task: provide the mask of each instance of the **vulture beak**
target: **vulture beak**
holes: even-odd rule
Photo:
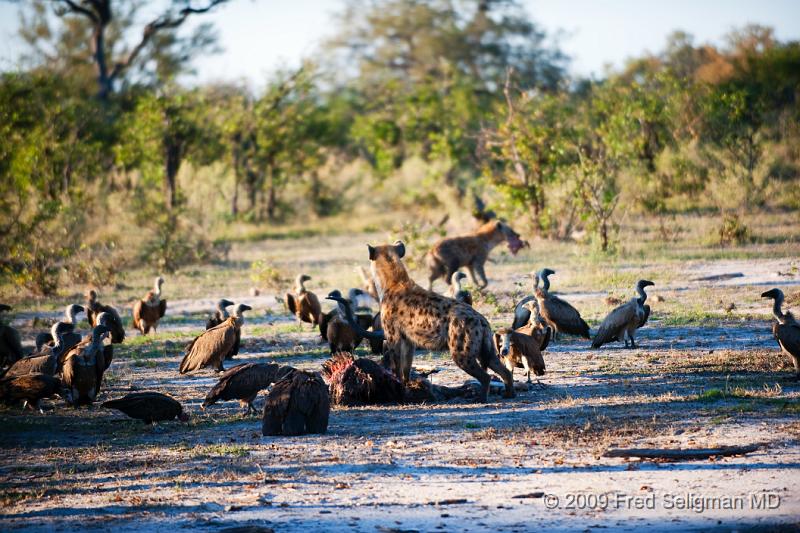
[[[776,296],[775,288],[770,290],[765,292],[761,294],[761,297],[764,298],[775,298]]]

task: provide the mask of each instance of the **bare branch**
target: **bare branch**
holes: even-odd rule
[[[92,22],[96,23],[100,22],[96,12],[77,4],[72,0],[60,0],[61,3],[66,5],[69,11],[82,15],[90,19]]]
[[[190,15],[207,13],[215,7],[228,1],[229,0],[211,0],[206,6],[197,8],[187,6],[180,11],[177,17],[174,17],[169,13],[162,15],[145,26],[141,40],[133,49],[124,60],[116,62],[108,78],[113,81],[115,79],[134,62],[140,53],[147,45],[156,33],[165,29],[173,29],[182,25]]]

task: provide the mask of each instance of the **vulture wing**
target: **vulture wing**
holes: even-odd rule
[[[512,329],[516,330],[527,325],[530,320],[531,314],[530,310],[524,307],[525,304],[535,299],[535,296],[530,295],[525,297],[516,304],[514,311],[514,318],[512,324]]]
[[[32,374],[44,374],[52,376],[56,374],[58,358],[56,354],[50,353],[43,353],[45,354],[34,355],[21,359],[14,363],[7,371],[3,377],[15,377]]]
[[[329,322],[336,316],[336,309],[320,316],[319,325],[320,334],[323,340],[328,341],[327,332]]]
[[[283,422],[289,409],[293,385],[294,381],[291,375],[275,383],[267,397],[264,408],[262,424],[262,434],[266,436],[274,436],[283,434]]]
[[[135,329],[140,329],[140,322],[142,318],[142,309],[145,303],[141,300],[139,300],[134,304],[132,312],[133,316],[133,320],[132,324]]]
[[[248,363],[233,367],[224,373],[219,381],[206,396],[204,405],[210,405],[219,400],[246,399],[254,397],[258,392],[267,388],[277,379],[281,367],[273,363],[264,364]]]
[[[30,374],[28,375],[5,379],[0,382],[0,398],[9,403],[21,400],[27,400],[34,403],[43,398],[52,396],[57,392],[61,382],[55,377],[43,374]]]
[[[158,311],[158,317],[159,319],[163,317],[164,317],[167,306],[167,300],[163,299],[162,298],[159,302]]]
[[[293,293],[290,292],[285,295],[287,305],[289,310],[293,315],[297,315],[298,303]]]
[[[650,315],[651,309],[649,305],[645,304],[643,307],[644,310],[644,314],[638,326],[638,329],[642,327],[646,324],[648,320]]]
[[[548,346],[550,341],[552,338],[552,328],[546,326],[542,331],[542,339],[540,345],[540,351],[545,351]]]
[[[21,337],[18,331],[13,327],[4,325],[0,325],[0,365],[3,364],[11,363],[23,357],[24,352],[21,342]]]
[[[319,322],[320,317],[321,313],[321,306],[318,298],[313,292],[307,291],[305,294],[306,301],[314,322]]]
[[[111,318],[109,326],[111,342],[115,344],[122,343],[125,337],[125,330],[120,316],[116,309],[110,306],[106,305],[102,307],[102,311],[108,314]],[[92,322],[92,327],[96,326],[94,319]]]
[[[619,340],[619,336],[623,328],[628,325],[635,315],[635,302],[629,302],[616,308],[604,319],[597,332],[592,343],[592,348],[598,348],[604,344],[617,340]]]
[[[545,319],[552,322],[557,326],[558,330],[569,334],[581,336],[586,339],[590,338],[588,325],[582,318],[580,314],[571,304],[556,296],[551,295],[542,301],[541,312]]]
[[[800,357],[800,324],[796,323],[788,322],[785,324],[777,324],[777,321],[774,330],[776,333],[776,337],[782,349],[795,357]]]
[[[185,356],[180,365],[180,374],[200,369],[215,363],[219,366],[226,355],[231,349],[235,340],[235,330],[234,321],[231,317],[221,325],[206,331],[196,338],[188,348]]]

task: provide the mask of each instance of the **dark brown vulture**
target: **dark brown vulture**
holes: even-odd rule
[[[404,386],[394,374],[369,358],[355,358],[351,353],[339,353],[334,355],[323,364],[323,375],[329,383],[330,400],[336,405],[351,406],[355,405],[388,404],[402,403],[404,399]]]
[[[784,301],[784,293],[779,289],[776,288],[762,293],[761,298],[771,298],[774,300],[773,307],[773,313],[775,320],[773,324],[772,332],[782,351],[791,358],[795,371],[795,378],[800,380],[800,325],[791,312],[782,312],[782,304]]]
[[[154,289],[148,292],[145,297],[134,304],[133,311],[133,327],[138,330],[143,334],[148,334],[151,328],[156,331],[159,320],[165,315],[167,305],[167,301],[161,298],[161,287],[165,281],[162,277],[155,278]]]
[[[183,374],[211,366],[218,372],[224,370],[223,362],[236,344],[237,331],[243,325],[243,312],[253,308],[245,304],[239,304],[236,308],[234,314],[221,324],[204,332],[187,345],[185,356],[180,364],[179,371]]]
[[[563,299],[549,293],[549,276],[556,273],[552,269],[544,268],[535,277],[534,294],[536,298],[542,318],[546,324],[553,329],[553,341],[559,332],[579,336],[586,339],[591,339],[589,326],[582,318],[577,309]],[[540,277],[543,283],[542,289],[538,287]]]
[[[304,274],[300,274],[296,279],[294,293],[290,292],[286,294],[286,302],[290,312],[296,316],[300,321],[310,323],[315,326],[320,322],[321,309],[320,302],[315,294],[305,288],[304,283],[312,278]]]
[[[177,418],[185,423],[189,418],[178,401],[169,396],[156,392],[135,392],[121,398],[104,402],[101,407],[119,410],[131,418],[141,420],[146,423],[154,423],[160,421],[168,421]]]
[[[102,378],[103,374],[110,366],[113,360],[113,342],[110,344],[102,344],[102,368],[98,375],[98,392],[100,387],[102,384]],[[102,312],[95,317],[95,322],[99,325],[105,326],[109,331],[109,336],[112,336],[113,327],[116,323],[114,316],[106,312]],[[93,332],[86,335],[77,346],[87,346],[92,343],[93,337]]]
[[[645,304],[647,297],[644,287],[655,285],[652,281],[644,280],[639,280],[636,285],[636,290],[639,296],[616,308],[604,319],[597,332],[592,343],[592,348],[599,348],[604,344],[622,339],[625,343],[625,347],[636,348],[634,337],[635,331],[646,323],[650,313],[650,306]],[[628,341],[630,338],[630,347]]]
[[[51,334],[56,340],[53,346],[41,351],[20,359],[9,368],[3,377],[16,377],[24,375],[39,373],[53,376],[57,373],[59,357],[64,351],[63,337],[70,330],[69,325],[63,322],[58,322],[51,327]]]
[[[537,329],[532,331],[533,335],[529,335],[509,328],[501,328],[494,336],[495,346],[501,360],[512,374],[515,368],[524,368],[527,378],[527,382],[531,384],[531,370],[538,376],[544,375],[546,368],[541,349],[545,336],[549,335],[549,331],[543,332]]]
[[[93,403],[98,393],[103,374],[106,367],[105,362],[103,341],[109,333],[109,329],[102,325],[98,325],[93,329],[91,342],[87,344],[80,344],[68,352],[64,360],[62,371],[62,383],[67,392],[67,403],[75,407]]]
[[[207,330],[219,325],[229,317],[227,310],[228,307],[235,303],[225,298],[219,300],[216,304],[214,313],[207,319],[205,330]]]
[[[10,365],[22,358],[24,354],[21,342],[21,337],[18,331],[9,325],[0,324],[0,368]],[[0,313],[9,311],[13,308],[5,304],[0,304]]]
[[[472,306],[473,304],[473,300],[470,292],[462,288],[461,282],[468,277],[464,273],[459,271],[453,275],[449,295],[451,297],[457,301]]]
[[[202,410],[218,401],[239,400],[242,405],[247,407],[246,415],[258,412],[252,404],[260,391],[266,389],[273,383],[282,379],[295,370],[291,367],[270,363],[248,363],[235,366],[225,371],[218,382],[207,395],[202,405]]]
[[[331,354],[342,352],[353,352],[363,339],[361,335],[357,334],[345,319],[344,310],[346,304],[352,311],[351,301],[342,297],[340,290],[333,290],[326,298],[337,301],[337,307],[330,312],[324,315],[320,323],[321,336],[328,341]],[[374,318],[371,314],[359,313],[354,317],[363,329],[368,329],[373,326]]]
[[[44,374],[29,374],[21,376],[3,378],[0,382],[0,399],[8,404],[13,404],[21,400],[24,402],[23,409],[28,406],[43,412],[40,406],[40,400],[46,398],[51,397],[59,392],[61,383],[58,378]]]
[[[62,341],[65,350],[68,350],[75,346],[81,340],[81,336],[75,330],[77,323],[77,315],[85,311],[83,306],[75,304],[71,304],[66,307],[64,318],[61,323],[65,324],[66,327]],[[42,332],[37,335],[35,341],[37,352],[42,352],[47,346],[52,347],[55,341],[50,332]]]
[[[104,305],[97,301],[97,293],[93,289],[88,291],[87,295],[86,310],[87,316],[91,326],[94,327],[99,324],[98,317],[101,313],[106,313],[106,325],[110,331],[111,342],[116,344],[124,342],[125,332],[123,323],[119,314],[115,308],[109,305]]]
[[[321,434],[327,431],[330,409],[330,403],[328,389],[323,380],[318,374],[305,371],[298,370],[274,384],[266,399],[263,415],[262,432],[264,436],[315,434]]]

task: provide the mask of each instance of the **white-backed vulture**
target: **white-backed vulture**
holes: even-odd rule
[[[544,268],[534,277],[535,281],[534,292],[542,318],[547,325],[553,328],[553,337],[556,338],[558,333],[565,333],[579,336],[586,339],[591,339],[589,327],[575,307],[559,297],[549,293],[549,276],[556,273],[552,269]],[[543,283],[542,289],[537,286],[540,277]]]
[[[795,378],[800,380],[800,324],[795,318],[791,312],[782,312],[782,306],[784,299],[784,293],[779,289],[776,288],[762,293],[761,298],[773,298],[773,315],[775,319],[773,323],[772,332],[782,351],[792,359],[795,371]]]
[[[219,325],[229,317],[227,310],[228,307],[235,303],[225,298],[219,300],[216,304],[214,313],[207,319],[205,330],[207,330]]]
[[[211,366],[218,372],[224,370],[223,362],[235,346],[237,329],[243,325],[243,312],[253,309],[245,304],[239,304],[235,309],[234,314],[220,325],[205,331],[197,337],[187,346],[185,355],[178,370],[183,374]]]
[[[97,299],[97,294],[95,290],[91,289],[87,292],[86,312],[91,328],[99,324],[98,317],[101,313],[106,313],[106,324],[110,331],[110,338],[112,343],[118,344],[123,342],[125,337],[125,330],[120,315],[114,307],[100,303]]]
[[[359,266],[357,269],[362,279],[363,285],[363,289],[376,303],[380,303],[379,293],[374,279],[364,266]]]
[[[161,287],[165,281],[161,276],[155,279],[153,290],[146,294],[144,298],[135,303],[133,309],[133,327],[145,335],[149,333],[150,329],[157,330],[158,322],[165,314],[167,305],[167,301],[161,298]]]
[[[64,360],[62,371],[62,383],[67,392],[67,402],[74,407],[93,403],[97,396],[105,367],[103,340],[107,337],[109,332],[108,328],[102,325],[98,325],[93,329],[91,342],[87,344],[80,344],[68,352]]]
[[[51,327],[51,334],[55,341],[53,346],[30,355],[19,360],[12,365],[5,374],[4,377],[16,377],[30,374],[39,373],[52,376],[57,373],[59,357],[64,351],[63,337],[68,331],[69,325],[63,322],[58,322]]]
[[[321,434],[327,431],[330,409],[330,404],[328,388],[319,374],[297,370],[285,378],[274,384],[267,397],[264,408],[262,424],[262,434],[266,436],[314,434]]]
[[[645,324],[650,314],[650,306],[645,304],[647,297],[644,287],[655,285],[652,281],[644,280],[639,280],[636,285],[636,290],[639,296],[616,308],[604,319],[597,332],[592,343],[592,348],[599,348],[604,344],[622,339],[626,347],[635,348],[634,332]]]
[[[539,338],[541,338],[540,351],[544,352],[548,346],[552,336],[552,328],[545,323],[540,314],[538,306],[538,302],[535,299],[526,303],[525,306],[531,313],[531,319],[526,325],[516,329],[515,331]]]
[[[58,378],[44,374],[28,374],[28,375],[9,377],[0,380],[0,398],[4,403],[11,404],[23,400],[23,410],[27,405],[43,413],[40,404],[41,399],[47,398],[59,393],[61,386],[61,382]]]
[[[148,423],[173,420],[177,417],[181,421],[185,422],[189,420],[189,416],[184,412],[180,403],[172,397],[156,392],[146,392],[134,392],[121,398],[104,402],[101,407],[118,410],[130,417]]]
[[[453,299],[471,306],[473,305],[473,300],[470,292],[462,288],[461,281],[467,278],[467,275],[459,271],[453,275],[451,284],[448,295]]]
[[[296,316],[300,321],[310,323],[315,326],[320,322],[321,309],[320,302],[314,293],[306,289],[304,283],[312,278],[304,274],[300,274],[296,279],[294,293],[290,292],[286,293],[286,302],[290,312]]]
[[[346,305],[352,313],[352,301],[343,298],[340,291],[334,289],[326,298],[337,301],[337,308],[324,315],[320,322],[321,334],[323,323],[325,328],[323,338],[328,341],[331,355],[342,352],[353,352],[363,339],[349,324],[344,315]],[[363,329],[368,329],[373,326],[374,320],[373,314],[359,313],[354,316]]]
[[[223,373],[219,381],[208,393],[201,407],[205,409],[219,401],[234,400],[239,400],[242,406],[247,406],[246,415],[257,412],[254,406],[253,402],[260,391],[266,389],[273,383],[282,379],[295,370],[291,367],[278,365],[274,363],[247,363],[234,366]]]
[[[544,333],[537,329],[533,330],[531,335],[507,328],[501,328],[494,336],[495,347],[500,358],[508,370],[513,373],[514,368],[524,368],[527,376],[527,382],[531,384],[531,370],[538,376],[544,375],[546,369],[544,359],[541,352],[541,347],[545,337],[550,332]]]
[[[64,335],[62,339],[64,350],[68,350],[75,346],[83,338],[75,330],[77,323],[77,315],[85,311],[83,306],[75,304],[69,304],[65,309],[64,319],[60,323],[65,324]],[[36,337],[35,343],[37,347],[37,352],[42,352],[48,345],[51,349],[55,341],[50,332],[41,332]]]
[[[0,368],[10,365],[22,358],[24,354],[21,342],[21,337],[18,331],[9,325],[4,324],[0,324]],[[0,313],[9,311],[13,308],[5,304],[0,304]]]

